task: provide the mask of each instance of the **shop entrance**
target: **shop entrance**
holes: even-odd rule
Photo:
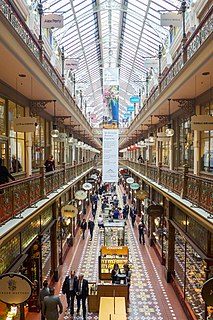
[[[0,136],[0,158],[4,159],[3,160],[3,165],[6,166],[7,166],[8,162],[7,149],[7,141],[3,139],[2,140]]]

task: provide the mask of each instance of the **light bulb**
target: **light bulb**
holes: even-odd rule
[[[171,126],[171,123],[168,123],[168,127],[165,132],[166,136],[168,137],[172,137],[174,135],[174,131]]]
[[[73,138],[72,136],[69,136],[67,140],[68,145],[69,144],[72,144],[74,139]]]
[[[59,130],[57,128],[56,124],[53,124],[53,130],[51,131],[51,135],[53,138],[57,138],[59,135]]]
[[[155,139],[152,132],[151,132],[148,140],[149,140],[150,143],[152,143],[156,140]]]

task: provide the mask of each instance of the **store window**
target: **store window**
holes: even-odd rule
[[[175,277],[178,284],[183,294],[184,298],[190,306],[194,314],[198,320],[204,319],[205,308],[205,304],[202,298],[201,293],[202,286],[206,279],[205,268],[205,263],[199,255],[189,243],[185,239],[183,235],[181,235],[176,229],[175,236]]]
[[[5,111],[5,100],[1,98],[0,99],[0,135],[4,135],[5,137],[6,133],[6,126]]]
[[[193,169],[194,163],[194,148],[193,143],[194,137],[193,132],[191,129],[191,127],[190,118],[186,119],[183,119],[181,123],[179,125],[179,166],[182,166],[186,164],[192,169]]]
[[[162,165],[167,166],[169,165],[169,141],[164,141],[166,142],[161,142],[162,158]]]
[[[36,125],[36,130],[34,134],[32,134],[32,160],[33,168],[35,168],[41,166],[45,162],[47,155],[46,157],[45,150],[45,132],[46,124],[44,119],[39,116],[37,116],[36,119],[37,127]]]
[[[208,172],[213,173],[213,130],[209,130],[211,131],[202,131],[201,134],[201,170],[204,171]],[[210,103],[212,104],[202,107],[201,113],[205,115],[213,115],[213,102]]]
[[[14,129],[14,119],[18,117],[24,117],[24,107],[21,106],[9,100],[8,103],[8,116],[9,144],[9,156],[11,160],[11,171],[14,172],[25,170],[25,134],[22,132],[15,132]],[[15,165],[12,165],[12,159],[16,159],[18,161],[15,161]]]

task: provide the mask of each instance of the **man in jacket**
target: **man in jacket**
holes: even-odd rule
[[[3,161],[0,157],[0,185],[9,182],[9,178],[14,181],[16,179],[9,173],[8,169],[4,166],[3,165]]]
[[[88,294],[88,281],[85,279],[82,278],[85,277],[81,274],[80,274],[77,281],[77,289],[76,293],[77,303],[77,315],[79,315],[80,309],[80,301],[82,300],[83,318],[83,320],[86,320],[86,301]]]
[[[70,275],[66,276],[66,277],[63,284],[62,289],[62,293],[65,294],[66,294],[67,302],[68,307],[70,307],[70,313],[72,317],[74,313],[74,301],[76,293],[77,286],[77,276],[75,275],[75,271],[71,271]]]
[[[63,307],[61,302],[59,296],[54,295],[54,289],[52,286],[49,290],[50,295],[45,297],[44,298],[43,308],[42,312],[46,320],[58,320],[59,318],[59,312],[61,315],[63,311]],[[59,311],[58,309],[59,306]]]
[[[85,232],[87,228],[87,224],[86,219],[83,219],[83,220],[80,227],[81,227],[82,233],[82,237],[84,240],[85,236]]]
[[[41,320],[45,320],[45,318],[42,312],[43,312],[42,309],[43,311],[44,298],[45,296],[49,296],[49,294],[48,281],[46,280],[45,279],[43,283],[43,287],[40,291],[39,296],[39,305],[41,309]]]
[[[89,231],[90,229],[90,233],[91,239],[89,240],[92,240],[94,227],[94,221],[91,219],[89,219],[88,226]]]

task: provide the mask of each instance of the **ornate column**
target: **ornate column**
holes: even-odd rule
[[[166,257],[165,276],[168,283],[170,282],[174,273],[174,261],[175,243],[175,229],[171,222],[172,214],[172,210],[174,210],[174,205],[172,205],[169,201],[166,214],[169,219],[168,220],[168,248]]]
[[[58,253],[57,234],[57,228],[58,228],[57,224],[58,212],[58,200],[53,204],[52,208],[53,214],[53,219],[55,219],[55,222],[51,228],[50,232],[51,244],[51,272],[53,276],[55,281],[58,282],[59,278],[59,260]]]

